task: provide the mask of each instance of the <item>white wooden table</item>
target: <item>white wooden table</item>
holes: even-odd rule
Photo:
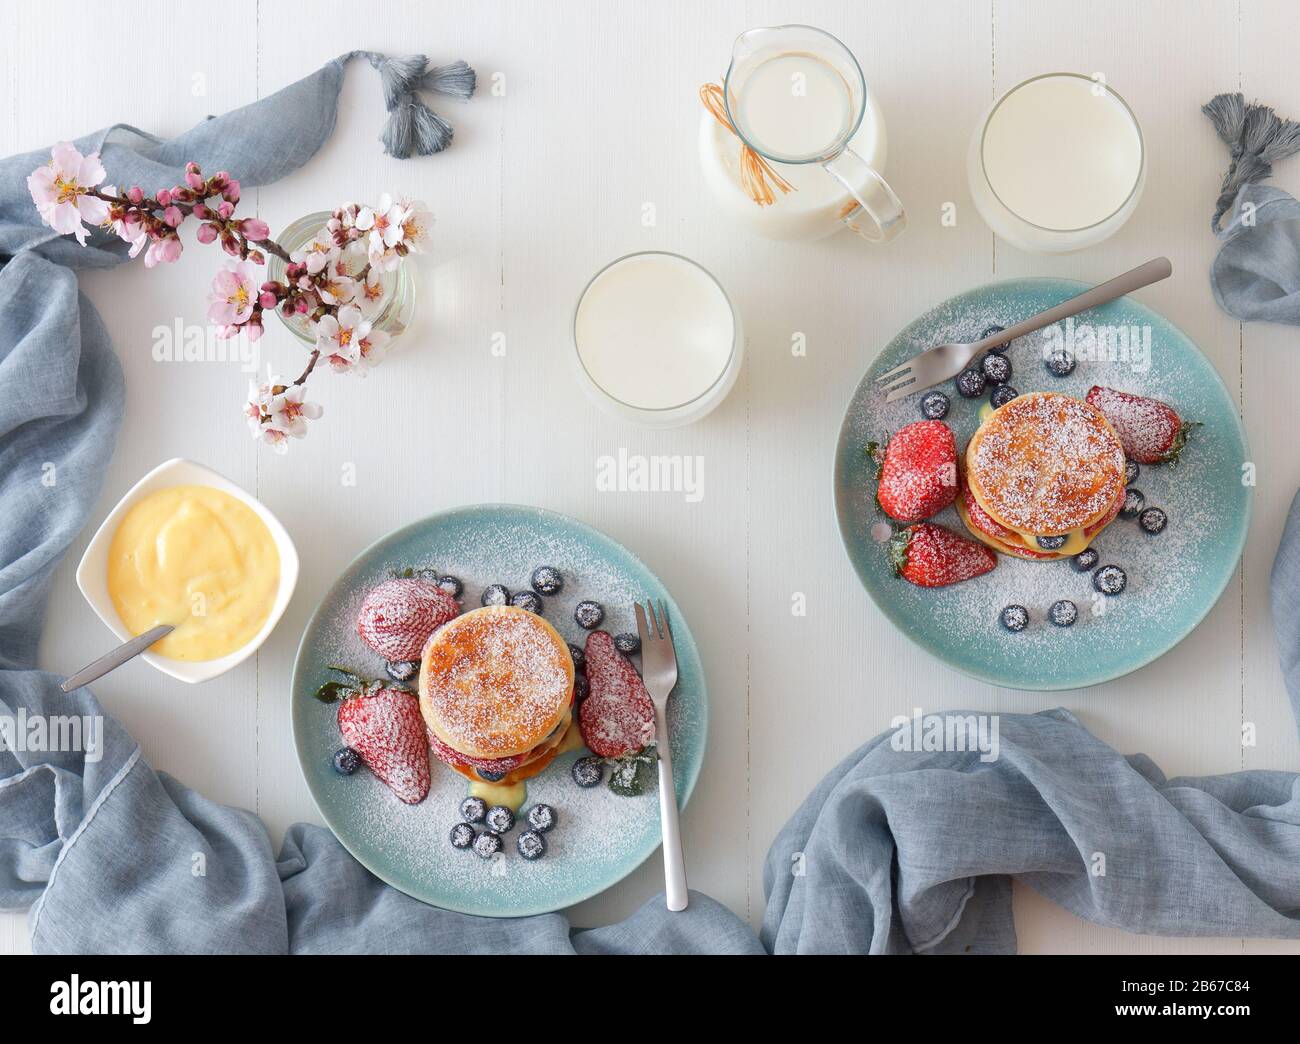
[[[0,151],[9,155],[122,120],[165,135],[274,91],[352,46],[470,61],[482,87],[469,105],[435,104],[456,123],[456,144],[441,156],[401,163],[383,155],[375,138],[383,118],[376,75],[359,62],[350,69],[333,138],[299,174],[249,199],[274,231],[304,213],[393,190],[426,199],[438,218],[436,250],[420,272],[418,322],[400,352],[364,383],[324,376],[310,385],[327,416],[283,458],[251,442],[237,411],[248,380],[235,364],[154,362],[154,327],[204,323],[206,287],[220,254],[190,245],[180,264],[148,272],[140,264],[82,277],[111,332],[127,375],[127,417],[89,533],[124,490],[159,460],[180,454],[214,466],[261,497],[292,531],[305,567],[287,616],[256,659],[199,689],[172,682],[138,662],[96,685],[98,697],[139,739],[149,761],[216,799],[257,810],[277,837],[290,822],[317,818],[291,747],[287,687],[295,646],[316,600],[356,552],[397,525],[453,505],[500,501],[536,504],[581,517],[628,545],[660,574],[688,613],[706,664],[713,703],[708,761],[684,822],[691,883],[757,923],[763,910],[762,861],[775,832],[828,767],[914,705],[1028,712],[1063,704],[1121,752],[1146,751],[1169,775],[1300,768],[1300,748],[1277,665],[1265,585],[1287,507],[1300,479],[1292,415],[1300,336],[1287,327],[1241,326],[1216,309],[1205,276],[1216,245],[1207,224],[1227,156],[1198,107],[1216,92],[1238,89],[1300,116],[1294,8],[1284,0],[1052,2],[653,2],[313,4],[306,23],[285,5],[229,0],[222,10],[229,54],[197,39],[191,15],[171,4],[141,3],[134,25],[156,25],[157,45],[105,46],[114,30],[90,11],[55,20],[31,2],[0,11],[6,85]],[[837,536],[828,477],[842,407],[874,352],[915,315],[949,295],[994,278],[1044,274],[1101,280],[1161,252],[1173,260],[1176,277],[1141,294],[1202,346],[1241,402],[1259,474],[1255,519],[1242,569],[1194,638],[1130,678],[1085,691],[1036,695],[971,682],[917,651],[876,610],[856,581]],[[715,214],[696,163],[697,86],[721,74],[738,31],[791,20],[824,25],[856,51],[889,121],[889,178],[909,207],[911,227],[894,245],[873,249],[844,234],[824,243],[781,246],[754,239]],[[1133,220],[1109,242],[1074,256],[1035,258],[994,240],[969,203],[963,160],[972,125],[995,94],[1032,74],[1057,69],[1103,73],[1139,113],[1149,148],[1148,186]],[[742,310],[749,339],[746,369],[730,398],[701,424],[649,433],[608,420],[585,400],[567,368],[567,328],[577,292],[600,264],[646,247],[683,252],[718,274]],[[1236,939],[1152,939],[1089,925],[1020,888],[1015,907],[1023,951],[1300,951],[1295,944]],[[595,459],[619,451],[703,455],[706,497],[596,492]],[[41,664],[70,672],[110,640],[73,584],[84,535],[57,571]],[[582,925],[625,916],[661,887],[657,858],[572,915]],[[267,355],[294,373],[302,350],[276,325],[263,342]],[[27,949],[24,918],[0,919],[0,950]],[[1300,195],[1300,160],[1281,168],[1276,183]],[[1256,723],[1258,746],[1242,747],[1242,722]],[[791,357],[793,332],[807,335],[807,357]],[[807,616],[791,615],[793,593],[807,596]],[[939,222],[947,201],[957,205],[956,227]]]

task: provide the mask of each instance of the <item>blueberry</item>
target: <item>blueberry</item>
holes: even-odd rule
[[[985,355],[981,362],[981,371],[988,382],[995,384],[1003,384],[1010,380],[1012,369],[1010,361],[1005,355],[994,353]]]
[[[569,642],[568,647],[574,664],[575,670],[580,672],[585,670],[585,652],[581,647]]]
[[[470,796],[465,798],[460,807],[460,812],[463,820],[467,823],[478,823],[484,820],[487,810],[486,802],[482,798]]]
[[[418,674],[421,665],[416,661],[397,661],[386,663],[385,670],[389,677],[398,682],[408,682]]]
[[[931,391],[922,396],[919,404],[922,417],[933,420],[941,420],[947,415],[950,405],[950,401],[947,395],[937,391]]]
[[[1059,536],[1037,536],[1035,539],[1037,544],[1040,549],[1048,551],[1057,551],[1065,545],[1067,537],[1063,535]]]
[[[454,598],[458,598],[463,591],[463,585],[460,579],[451,575],[445,575],[438,578],[437,583],[438,588]]]
[[[1024,606],[1013,604],[1007,606],[1001,611],[1000,620],[1002,627],[1013,633],[1018,633],[1026,629],[1029,622],[1029,612]]]
[[[541,833],[545,833],[549,831],[557,824],[557,815],[554,808],[545,804],[538,804],[528,809],[527,820],[532,829]]]
[[[1105,565],[1095,571],[1092,578],[1093,587],[1099,592],[1108,596],[1117,596],[1125,590],[1127,582],[1127,575],[1120,567],[1113,565]]]
[[[980,335],[979,339],[982,340],[994,334],[1004,331],[1005,327],[996,324],[991,325],[984,329]],[[1009,343],[1004,343],[987,350],[997,353],[1005,352],[1009,346]]]
[[[553,596],[559,593],[563,587],[563,579],[559,571],[551,566],[538,566],[532,574],[530,582],[533,589],[539,595]]]
[[[1076,367],[1076,361],[1072,350],[1061,348],[1053,351],[1045,360],[1045,366],[1050,373],[1057,377],[1065,377],[1070,375]]]
[[[467,823],[458,823],[450,829],[450,840],[453,847],[459,849],[467,849],[474,845],[479,834]]]
[[[510,599],[510,605],[522,608],[532,613],[540,615],[543,610],[543,601],[534,591],[520,591],[512,595]]]
[[[1149,507],[1142,511],[1138,517],[1138,524],[1145,533],[1152,535],[1160,534],[1166,527],[1168,519],[1165,511],[1157,507]]]
[[[641,648],[641,641],[638,635],[624,632],[615,636],[614,643],[617,650],[626,655],[631,655],[639,652]]]
[[[483,859],[490,859],[503,849],[503,841],[499,835],[488,831],[485,831],[477,834],[472,843],[473,851]]]
[[[512,810],[505,806],[495,806],[487,810],[484,820],[485,824],[490,831],[496,834],[503,834],[509,832],[515,824],[515,816]]]
[[[1128,488],[1125,493],[1125,498],[1119,513],[1122,518],[1135,518],[1142,510],[1145,503],[1145,498],[1141,491],[1135,488]]]
[[[1011,401],[1019,395],[1018,391],[1013,387],[1008,384],[999,384],[994,387],[990,395],[989,401],[993,408],[999,408],[1007,403]]]
[[[1051,623],[1059,627],[1070,627],[1078,620],[1078,608],[1072,600],[1062,599],[1053,603],[1048,612]]]
[[[576,760],[571,769],[572,777],[579,787],[588,788],[598,786],[604,778],[604,764],[602,759],[597,757],[583,757]]]
[[[503,584],[491,584],[483,590],[480,601],[482,606],[499,606],[509,604],[511,595],[509,591]]]
[[[1125,485],[1130,485],[1138,479],[1141,470],[1138,462],[1131,460],[1126,460],[1125,481]]]
[[[547,847],[545,840],[541,833],[531,830],[523,832],[518,836],[516,844],[519,853],[524,859],[532,861],[541,857],[545,854]]]
[[[483,780],[490,783],[499,782],[507,774],[504,772],[495,772],[481,768],[476,768],[475,773]]]
[[[350,747],[345,746],[336,751],[333,757],[333,763],[337,772],[342,775],[351,775],[361,766],[361,758],[357,751]]]
[[[586,630],[592,630],[596,628],[604,621],[604,610],[599,603],[589,600],[585,600],[578,603],[574,611],[574,618],[578,625]]]
[[[1095,549],[1087,548],[1074,556],[1072,560],[1073,567],[1078,573],[1089,572],[1097,565],[1099,559],[1099,554]]]
[[[588,680],[584,674],[576,674],[574,681],[574,697],[576,702],[580,703],[586,699],[589,694],[590,689],[590,685]]]
[[[983,394],[986,386],[986,380],[984,375],[980,370],[973,368],[968,368],[958,375],[955,382],[956,389],[961,396],[968,399],[976,398]]]

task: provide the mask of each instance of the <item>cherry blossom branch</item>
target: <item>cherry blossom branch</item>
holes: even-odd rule
[[[112,232],[129,244],[131,258],[144,251],[146,268],[179,259],[183,249],[178,229],[191,218],[199,222],[196,237],[200,244],[218,243],[235,261],[217,273],[210,292],[208,315],[222,338],[244,333],[254,342],[262,337],[264,312],[278,309],[286,321],[302,321],[316,338],[304,371],[290,384],[269,376],[265,384],[253,385],[245,409],[253,434],[283,452],[290,437],[303,437],[307,420],[321,416],[321,407],[304,399],[304,386],[323,358],[335,372],[364,374],[384,357],[391,335],[372,326],[388,300],[384,279],[408,254],[424,252],[433,220],[422,203],[383,196],[376,207],[347,203],[337,209],[311,242],[292,253],[270,238],[268,225],[260,219],[236,217],[241,183],[223,170],[206,178],[197,163],[186,163],[183,184],[148,195],[138,184],[123,191],[102,183],[107,175],[96,153],[85,157],[70,143],[57,144],[50,163],[32,172],[27,184],[43,221],[62,234],[73,234],[84,246],[89,230],[82,221]],[[255,281],[254,266],[266,266],[268,253],[284,263],[283,279]]]

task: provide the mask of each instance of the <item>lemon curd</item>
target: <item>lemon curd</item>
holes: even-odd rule
[[[243,501],[221,490],[207,486],[186,485],[160,489],[139,501],[125,514],[114,535],[109,552],[108,591],[119,616],[133,635],[163,623],[175,624],[177,628],[150,649],[154,653],[177,660],[200,661],[216,659],[241,649],[258,634],[271,612],[279,589],[280,564],[277,546],[265,522]]]

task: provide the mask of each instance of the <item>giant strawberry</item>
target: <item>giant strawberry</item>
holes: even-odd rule
[[[894,434],[882,451],[873,446],[867,448],[879,462],[877,498],[882,510],[892,518],[905,522],[917,522],[930,517],[952,504],[957,494],[957,451],[953,432],[940,420],[925,420],[906,425]]]
[[[419,661],[425,645],[432,632],[459,614],[460,606],[454,597],[429,581],[414,577],[398,577],[384,581],[368,593],[356,618],[358,633],[364,642],[388,662]]]
[[[585,743],[593,753],[605,758],[617,758],[640,751],[655,739],[655,722],[653,705],[642,681],[634,667],[615,647],[613,638],[606,631],[596,630],[589,634],[585,648],[586,674],[589,684],[589,694],[579,707],[579,727]]]
[[[358,754],[365,765],[405,803],[414,804],[423,800],[430,790],[430,763],[426,729],[416,694],[410,690],[376,681],[367,683],[349,672],[341,671],[350,681],[326,683],[317,693],[318,698],[327,702],[338,700],[337,721],[343,742]]]
[[[1119,437],[1127,457],[1141,464],[1175,463],[1186,444],[1190,431],[1197,424],[1183,421],[1174,407],[1164,402],[1101,386],[1092,386],[1085,399],[1101,412]]]
[[[911,525],[890,538],[890,557],[896,573],[913,584],[923,587],[939,587],[973,578],[992,570],[997,565],[997,556],[988,546],[931,523]]]

